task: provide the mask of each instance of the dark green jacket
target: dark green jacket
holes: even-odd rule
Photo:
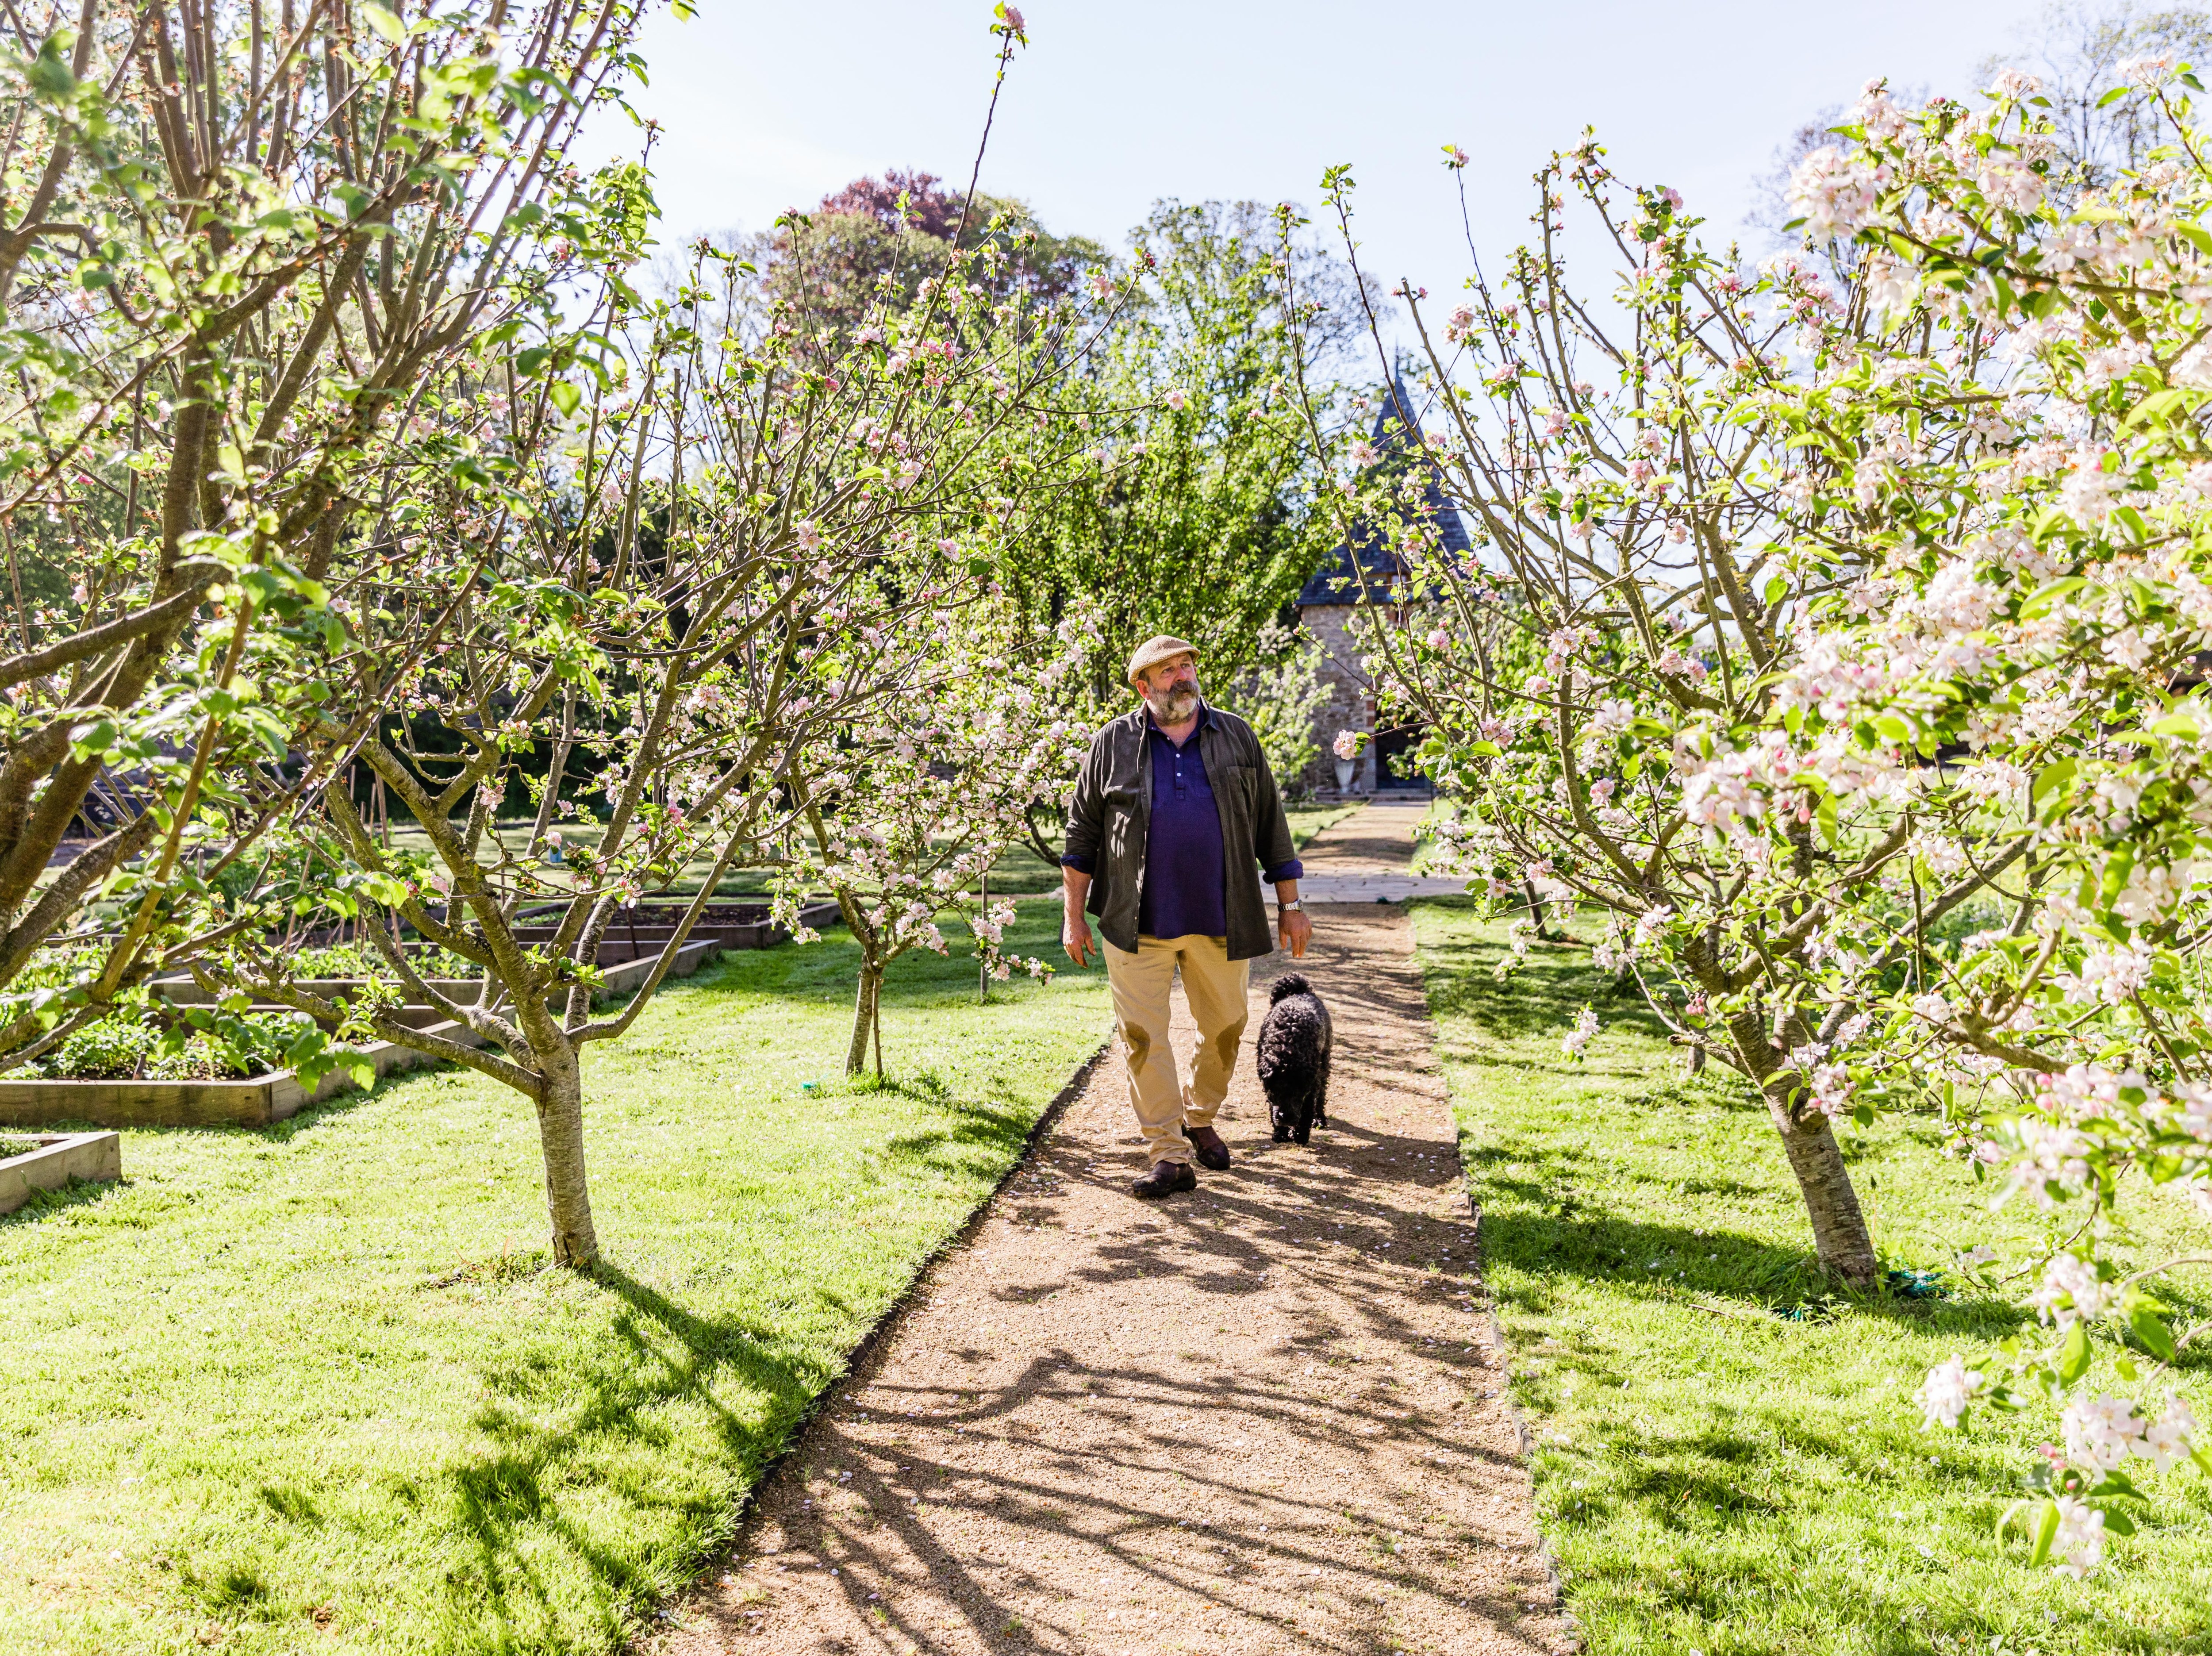
[[[1068,808],[1064,855],[1094,872],[1086,905],[1107,940],[1127,953],[1138,948],[1138,920],[1152,792],[1147,709],[1142,705],[1107,724],[1095,735]],[[1275,948],[1260,880],[1261,869],[1278,869],[1295,860],[1296,851],[1279,793],[1256,737],[1243,719],[1211,707],[1209,717],[1198,734],[1201,757],[1220,819],[1226,872],[1227,954],[1231,960],[1265,956]]]

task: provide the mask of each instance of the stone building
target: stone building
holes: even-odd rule
[[[1338,785],[1332,743],[1340,730],[1355,730],[1369,736],[1355,770],[1351,790],[1356,794],[1400,791],[1426,793],[1429,784],[1412,770],[1411,755],[1419,746],[1423,732],[1413,724],[1377,728],[1377,708],[1372,685],[1360,668],[1361,651],[1351,634],[1352,616],[1364,611],[1400,626],[1407,624],[1409,605],[1402,583],[1407,569],[1376,524],[1357,520],[1347,540],[1333,550],[1293,601],[1301,624],[1321,646],[1324,657],[1322,675],[1330,691],[1316,723],[1319,757],[1302,778],[1308,789],[1334,794]],[[1396,411],[1416,407],[1401,378],[1381,400],[1370,441],[1376,454],[1369,474],[1420,464],[1427,473],[1422,507],[1437,523],[1443,545],[1455,557],[1469,555],[1472,546],[1461,518],[1443,493],[1433,467],[1405,431]]]

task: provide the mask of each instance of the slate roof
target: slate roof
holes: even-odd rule
[[[1366,603],[1358,574],[1365,575],[1367,592],[1379,594],[1407,572],[1403,560],[1386,543],[1378,527],[1364,518],[1355,521],[1349,539],[1333,550],[1293,600],[1297,607]],[[1406,455],[1419,453],[1417,440],[1404,429],[1397,410],[1416,408],[1401,377],[1394,380],[1395,398],[1383,397],[1370,440],[1379,455],[1367,474],[1405,463]],[[1445,551],[1462,557],[1472,552],[1472,545],[1459,514],[1443,494],[1432,461],[1419,460],[1427,476],[1423,503],[1438,526]]]

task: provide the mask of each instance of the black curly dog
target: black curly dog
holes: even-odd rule
[[[1328,1011],[1304,975],[1291,971],[1275,979],[1270,988],[1271,1006],[1257,1036],[1257,1071],[1270,1105],[1274,1141],[1308,1144],[1313,1127],[1327,1125],[1326,1108],[1332,1046],[1332,1026]]]

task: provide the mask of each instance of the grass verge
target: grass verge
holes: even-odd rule
[[[1481,1234],[1485,1274],[1510,1353],[1513,1396],[1530,1423],[1539,1515],[1592,1653],[1715,1656],[2212,1652],[2212,1486],[2191,1472],[2146,1476],[2155,1498],[2137,1536],[2112,1544],[2105,1572],[2082,1583],[2026,1567],[2021,1543],[1993,1533],[2027,1454],[2058,1434],[2055,1410],[1979,1419],[1962,1434],[1923,1428],[1911,1396],[1927,1368],[1956,1351],[1971,1355],[2030,1320],[2022,1306],[1963,1288],[1954,1298],[1854,1300],[1832,1294],[1814,1269],[1803,1207],[1762,1105],[1728,1078],[1687,1082],[1655,1023],[1578,949],[1538,947],[1522,971],[1495,982],[1504,932],[1455,899],[1417,904],[1414,922]],[[1909,1116],[1844,1132],[1844,1151],[1888,1267],[1940,1270],[1980,1242],[2019,1257],[2042,1223],[2024,1202],[1993,1213],[1931,1117]],[[2203,1251],[2185,1204],[2150,1192],[2129,1212],[2137,1258]],[[2212,1355],[2187,1357],[2178,1381],[2201,1419],[2212,1418]],[[1604,1021],[1581,1067],[1562,1056],[1559,1038],[1586,1002]],[[2212,1300],[2212,1276],[2194,1272],[2173,1296],[2195,1322]],[[2109,1342],[2098,1357],[2110,1389],[2163,1397],[2166,1386],[2130,1388],[2112,1376]]]
[[[274,1130],[128,1131],[123,1186],[78,1187],[0,1221],[0,1650],[29,1652],[587,1652],[615,1647],[729,1535],[746,1492],[860,1338],[1011,1163],[1041,1111],[1105,1032],[1103,973],[1066,970],[1051,985],[1002,984],[978,1008],[972,961],[909,955],[890,972],[883,1022],[890,1085],[849,1087],[841,1078],[856,954],[836,933],[819,945],[737,955],[662,994],[626,1043],[593,1050],[586,1078],[592,1192],[607,1263],[589,1277],[547,1268],[536,1129],[523,1099],[465,1071],[421,1075],[309,1111]],[[1058,935],[1050,910],[1033,910],[1012,939],[1024,953],[1044,953]]]

